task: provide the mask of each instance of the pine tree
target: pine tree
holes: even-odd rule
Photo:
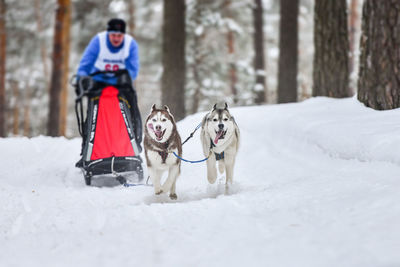
[[[298,60],[298,24],[299,0],[281,0],[281,10],[280,31],[279,46],[280,50],[279,57],[278,84],[278,103],[297,102],[297,76],[298,66],[297,68]]]
[[[65,16],[68,15],[68,11],[70,7],[70,0],[58,0],[58,6],[56,12],[56,17],[54,37],[53,50],[53,63],[51,80],[50,91],[48,126],[48,136],[59,136],[60,130],[60,119],[61,97],[61,93],[63,86],[63,74],[65,70],[64,66],[65,58]]]
[[[255,82],[256,86],[255,87],[255,103],[260,104],[266,102],[266,78],[264,54],[264,46],[263,17],[263,9],[262,0],[254,0],[255,4],[253,8],[253,17],[254,33],[253,33],[255,57],[254,58]]]
[[[62,73],[63,71],[62,83],[61,85],[62,87],[60,103],[61,104],[60,111],[60,128],[59,135],[64,136],[66,135],[67,122],[68,102],[68,83],[69,77],[68,79],[69,69],[69,61],[70,39],[70,26],[71,8],[69,4],[65,8],[65,13],[63,17],[63,30],[62,28],[63,35],[62,39],[63,45],[62,51],[63,55],[63,60]]]
[[[229,67],[228,74],[230,85],[230,89],[234,103],[238,102],[237,77],[237,70],[236,63],[234,60],[234,56],[236,52],[235,49],[235,35],[233,30],[228,26],[227,39],[226,44],[227,42],[227,47],[229,63]],[[230,0],[225,0],[224,7],[227,19],[232,20],[233,20],[232,9],[231,4],[232,6],[232,1]]]
[[[314,27],[314,42],[315,50],[313,70],[313,96],[325,96],[341,98],[350,96],[349,87],[349,49],[347,11],[347,7],[346,0],[338,0],[334,1],[328,0],[315,0]]]
[[[185,54],[185,0],[164,0],[164,13],[162,33],[163,37],[162,52],[162,63],[163,67],[162,82],[162,105],[168,105],[176,120],[184,119],[185,113],[185,77],[186,73]]]
[[[400,1],[382,1],[366,0],[363,5],[362,22],[362,33],[360,45],[361,54],[360,59],[358,87],[358,99],[367,106],[379,110],[383,110],[392,109],[400,107],[400,72],[399,68],[400,64],[400,56],[399,52],[400,42],[400,36],[399,32],[400,26]]]
[[[6,26],[5,28],[6,20],[6,5],[5,0],[0,0],[0,137],[5,137],[6,133],[5,132],[5,77],[6,57]]]

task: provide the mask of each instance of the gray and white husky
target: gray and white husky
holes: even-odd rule
[[[179,158],[176,157],[171,153],[174,152],[181,157],[182,155],[182,150],[181,139],[178,132],[174,118],[167,106],[162,109],[157,109],[155,104],[151,107],[151,111],[146,120],[145,127],[144,147],[149,175],[154,186],[155,194],[167,193],[168,191],[170,199],[177,199],[176,190],[176,181],[180,173],[180,166],[181,162]],[[161,179],[164,172],[168,171],[168,177],[162,186],[161,184]]]
[[[233,180],[233,173],[236,155],[239,147],[240,134],[239,129],[233,117],[229,112],[227,102],[222,107],[215,104],[210,112],[206,114],[202,121],[201,141],[204,155],[210,157],[207,161],[207,176],[209,183],[214,184],[217,178],[217,172],[216,165],[218,161],[219,172],[223,174],[224,170],[226,174],[226,187],[228,187],[228,183],[232,184]]]

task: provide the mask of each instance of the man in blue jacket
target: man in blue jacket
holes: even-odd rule
[[[78,76],[85,76],[100,71],[116,71],[126,69],[129,73],[132,80],[135,80],[138,74],[139,68],[138,46],[133,37],[125,33],[126,23],[121,19],[111,19],[107,25],[107,31],[100,32],[94,37],[92,39],[86,49],[81,60],[77,73]],[[95,75],[94,80],[107,83],[108,84],[116,85],[117,81],[116,78],[109,75]]]
[[[126,23],[121,19],[115,18],[108,21],[107,26],[107,31],[100,32],[92,38],[85,50],[79,65],[77,73],[78,84],[81,77],[103,71],[112,71],[117,72],[125,69],[129,75],[121,76],[117,76],[110,73],[102,73],[91,76],[94,81],[91,91],[103,88],[109,85],[113,85],[119,89],[127,99],[130,105],[131,116],[135,129],[135,134],[138,146],[141,151],[140,144],[142,140],[142,123],[140,114],[137,103],[137,95],[132,83],[137,77],[139,69],[139,65],[138,46],[133,37],[125,33]],[[82,165],[80,160],[76,165]],[[83,133],[84,140],[87,134]],[[83,140],[82,149],[85,141]],[[77,88],[77,94],[79,93]]]

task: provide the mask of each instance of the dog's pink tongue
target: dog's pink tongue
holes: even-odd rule
[[[217,131],[217,134],[214,140],[214,143],[217,144],[219,139],[222,135],[223,133],[223,131],[219,131],[218,133]]]
[[[160,131],[154,131],[155,135],[159,138],[163,137],[162,136],[162,133],[164,132]]]

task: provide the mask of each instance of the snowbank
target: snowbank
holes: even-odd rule
[[[181,175],[177,183],[178,201],[172,201],[166,196],[154,196],[152,187],[86,187],[81,172],[73,165],[79,158],[80,140],[48,137],[0,139],[0,160],[2,169],[0,177],[0,266],[156,266],[305,266],[363,266],[400,266],[400,193],[400,110],[376,111],[364,107],[353,98],[338,100],[326,98],[314,98],[302,103],[279,105],[235,108],[231,110],[241,130],[241,144],[234,175],[234,185],[225,194],[222,175],[216,185],[207,185],[205,164],[183,163]],[[204,112],[186,118],[177,125],[183,140],[199,124]],[[203,158],[198,133],[184,147],[184,157],[190,159]]]

